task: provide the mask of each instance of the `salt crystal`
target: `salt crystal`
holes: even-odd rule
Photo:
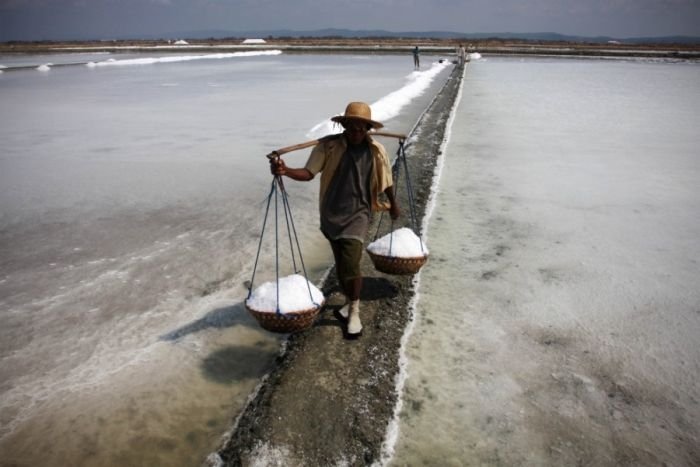
[[[279,279],[279,311],[284,314],[285,313],[297,312],[317,307],[324,302],[324,297],[322,292],[313,284],[300,275],[294,274]],[[277,300],[277,285],[276,280],[264,283],[255,289],[251,295],[246,301],[246,305],[252,309],[261,312],[269,312],[276,313],[278,305]]]
[[[410,258],[423,257],[428,255],[428,249],[424,242],[409,228],[403,227],[369,244],[367,249],[371,252],[378,255],[385,256],[405,258]]]

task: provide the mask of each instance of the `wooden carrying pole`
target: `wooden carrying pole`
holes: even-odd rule
[[[267,155],[268,159],[273,159],[287,153],[317,145],[319,143],[338,138],[342,134],[333,134],[314,140],[309,141],[286,147],[273,151]],[[383,136],[396,138],[402,140],[406,140],[407,136],[403,134],[378,131],[374,131],[372,132],[368,132],[368,135],[373,136]]]

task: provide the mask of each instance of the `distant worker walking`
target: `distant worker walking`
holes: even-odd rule
[[[420,67],[420,59],[419,55],[420,51],[418,46],[415,46],[415,47],[412,52],[413,53],[414,65],[414,69],[419,69]]]
[[[464,45],[460,45],[457,51],[459,62],[460,65],[464,65],[466,61],[466,51]]]

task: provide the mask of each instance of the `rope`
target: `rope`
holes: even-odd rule
[[[278,193],[275,188],[275,260],[276,269],[275,273],[276,277],[276,314],[281,315],[279,304],[279,247],[278,224]],[[279,182],[278,177],[275,177],[276,187]]]
[[[401,168],[403,168],[406,174],[406,185],[409,208],[409,214],[411,223],[411,227],[414,232],[419,238],[420,242],[421,252],[424,253],[423,242],[417,227],[417,215],[416,202],[405,153],[404,140],[400,140],[395,163],[392,169],[392,173],[394,180],[394,190],[395,196],[398,196]],[[392,218],[390,229],[389,252],[388,256],[391,256],[393,245],[394,220]],[[379,234],[384,214],[384,212],[381,212],[376,232],[373,240],[376,240]]]
[[[405,152],[403,148],[403,144],[401,141],[400,145],[400,149],[402,153],[402,159],[406,174],[407,186],[407,192],[409,200],[409,204],[412,227],[414,232],[419,237],[421,252],[424,253],[423,244],[421,234],[418,230],[417,221],[417,213],[415,197],[413,187],[411,180],[407,162],[405,155]]]
[[[292,227],[293,229],[293,219],[291,213],[291,209],[288,200],[287,194],[283,184],[282,178],[280,176],[278,182],[282,195],[283,203],[286,223],[287,225],[287,231],[291,233],[290,226],[290,220],[291,218]],[[288,235],[290,247],[292,258],[293,269],[294,273],[298,273],[295,256],[294,248],[292,243],[292,239],[291,235]],[[296,239],[296,231],[294,228],[294,234]],[[300,260],[301,258],[301,252],[300,254]]]
[[[399,147],[397,150],[397,159],[392,171],[395,180],[394,185],[394,196],[397,197],[398,195],[398,190],[400,179],[401,160],[403,157],[403,150],[402,152],[403,144],[403,140],[399,140]],[[393,245],[394,221],[392,218],[390,228],[390,232],[389,247],[388,256],[391,256]]]
[[[288,200],[288,196],[280,177],[279,182],[284,204],[286,208],[285,212],[289,213],[288,219],[291,223],[292,230],[289,232],[289,223],[288,228],[290,243],[290,247],[292,250],[292,256],[294,253],[291,238],[291,232],[293,233],[299,256],[300,261],[305,279],[306,279],[307,287],[311,301],[316,307],[320,307],[320,304],[315,301],[312,294],[308,277],[302,255],[297,233],[293,219],[291,209],[291,205]],[[295,266],[295,273],[296,271],[296,263]]]
[[[280,306],[280,290],[279,283],[280,279],[279,220],[279,198],[281,193],[282,201],[282,205],[284,212],[294,272],[297,273],[296,258],[294,248],[295,243],[305,279],[307,284],[307,288],[311,302],[318,308],[321,305],[314,300],[307,274],[296,229],[287,193],[285,189],[281,176],[275,176],[272,182],[270,191],[267,198],[267,203],[255,261],[252,276],[248,290],[248,299],[251,297],[254,286],[254,282],[261,251],[272,199],[274,193],[275,207],[275,268],[276,292],[276,314],[287,318],[287,316],[281,313]]]
[[[256,255],[253,272],[248,291],[248,295],[247,299],[251,298],[254,282],[255,276],[259,259],[262,243],[266,226],[269,211],[270,203],[272,195],[276,188],[275,184],[275,180],[273,180],[270,192],[267,198],[267,204],[261,232],[260,237],[258,248]]]
[[[400,146],[396,154],[397,158],[392,168],[392,176],[394,180],[394,193],[396,197],[398,194],[398,188],[400,177],[400,164],[398,163],[401,157],[401,151],[402,141],[400,141]],[[386,211],[382,211],[380,215],[373,241],[376,241],[378,237],[381,230],[381,227],[385,212]],[[394,221],[395,220],[391,219],[391,223],[389,231],[393,232]],[[390,239],[390,243],[389,256],[391,252],[391,243],[393,239],[393,235]]]
[[[415,196],[411,180],[404,148],[403,141],[400,141],[400,151],[402,154],[402,160],[406,174],[407,186],[407,192],[409,200],[409,205],[412,225],[414,233],[419,237],[419,241],[422,253],[425,254],[423,246],[421,231],[419,232],[417,220],[417,212]]]

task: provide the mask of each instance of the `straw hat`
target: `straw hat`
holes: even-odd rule
[[[332,121],[342,124],[344,124],[349,120],[358,120],[363,121],[371,125],[375,129],[381,128],[385,125],[377,121],[371,120],[371,110],[369,105],[363,102],[350,102],[345,109],[345,114],[341,116],[336,116],[331,118]]]

